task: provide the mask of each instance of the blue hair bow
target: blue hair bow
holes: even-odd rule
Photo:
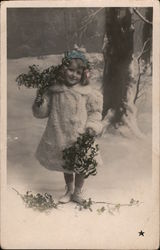
[[[73,51],[69,51],[65,52],[65,58],[68,59],[80,59],[86,64],[88,64],[88,61],[85,56],[83,52],[76,50],[71,50]]]

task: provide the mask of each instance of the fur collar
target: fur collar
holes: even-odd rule
[[[68,87],[65,85],[56,84],[52,86],[51,85],[50,90],[55,93],[67,92],[65,91],[77,92],[83,95],[87,95],[91,93],[91,91],[92,91],[90,86],[89,85],[83,86],[79,84],[77,84],[72,87]]]

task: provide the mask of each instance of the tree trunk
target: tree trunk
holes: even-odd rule
[[[103,113],[103,117],[105,117],[109,109],[112,109],[114,112],[114,116],[112,117],[111,124],[115,126],[122,123],[122,118],[126,113],[126,109],[125,104],[127,96],[127,92],[131,78],[130,75],[129,67],[132,60],[133,48],[133,32],[134,30],[132,26],[131,19],[131,13],[129,8],[110,8],[106,10],[106,43],[103,51],[105,63],[103,79],[104,84],[103,87],[104,100]]]

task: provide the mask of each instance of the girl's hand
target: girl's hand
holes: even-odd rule
[[[86,131],[88,133],[90,134],[88,135],[95,136],[96,136],[96,132],[91,128],[87,128]]]
[[[36,97],[35,102],[37,105],[41,105],[43,102],[44,101],[41,94],[40,95],[40,91],[38,89]]]
[[[41,96],[39,95],[37,95],[35,101],[37,103],[39,103],[41,100]]]

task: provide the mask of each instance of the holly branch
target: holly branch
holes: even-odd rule
[[[52,195],[47,193],[43,194],[37,193],[38,194],[34,194],[30,191],[28,191],[24,194],[22,194],[14,188],[11,188],[18,194],[16,195],[20,196],[24,203],[26,207],[27,208],[31,208],[35,211],[43,212],[47,212],[47,213],[51,211],[52,208],[57,209],[60,204],[62,205],[62,204],[58,202],[56,203],[52,197]],[[88,211],[93,212],[93,205],[98,204],[103,204],[105,205],[101,207],[96,210],[98,214],[99,215],[100,215],[106,211],[107,212],[112,215],[115,215],[115,212],[119,212],[120,208],[123,207],[139,206],[139,205],[144,202],[141,202],[132,198],[129,203],[121,203],[123,204],[117,203],[112,203],[104,201],[93,201],[90,197],[88,200],[84,200],[84,202],[80,204],[78,202],[75,208],[76,210],[78,207],[79,211],[86,210],[90,210]]]
[[[104,206],[101,206],[103,207],[97,209],[97,211],[99,215],[105,212],[106,210],[109,214],[113,215],[116,213],[114,212],[119,212],[120,208],[123,207],[139,206],[139,205],[144,202],[140,202],[139,200],[136,200],[132,198],[129,203],[121,203],[123,204],[118,203],[114,203],[103,201],[95,201],[91,200],[91,198],[87,199],[89,200],[85,200],[82,204],[77,204],[76,208],[80,209],[78,210],[80,211],[84,209],[87,209],[92,212],[93,210],[93,205],[96,204],[104,204]]]

